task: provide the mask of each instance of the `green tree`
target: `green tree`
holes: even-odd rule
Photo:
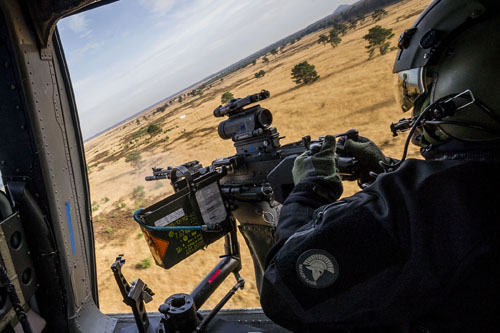
[[[255,58],[252,62],[252,65],[256,65],[256,60]]]
[[[263,70],[261,70],[255,73],[255,78],[260,78],[264,76],[265,75],[265,71]]]
[[[368,49],[369,57],[371,58],[375,55],[375,51],[377,48],[382,55],[386,54],[390,48],[390,42],[387,40],[394,36],[394,33],[392,33],[392,29],[386,29],[378,25],[370,29],[369,28],[369,33],[363,37],[369,44],[365,47]]]
[[[348,29],[347,25],[343,23],[337,21],[333,23],[333,29],[337,31],[337,33],[343,36],[347,33]]]
[[[262,58],[262,62],[267,65],[269,63],[269,59],[265,56]]]
[[[279,53],[278,52],[276,48],[273,49],[269,52],[274,56],[275,56]]]
[[[317,43],[320,44],[326,45],[329,41],[329,40],[328,36],[327,36],[323,34],[321,34],[318,38],[318,39]]]
[[[386,10],[382,8],[378,8],[380,9],[376,9],[372,14],[372,18],[376,21],[379,21],[382,17],[387,15],[388,14]]]
[[[341,42],[341,38],[339,35],[337,30],[335,29],[331,29],[329,33],[329,41],[332,46],[332,47],[336,47]]]
[[[181,103],[182,103],[183,99],[182,96],[179,96],[178,98],[178,102]]]
[[[162,132],[161,127],[156,124],[152,124],[148,126],[146,132],[150,135],[150,139],[151,138],[156,135]]]
[[[169,106],[166,104],[162,106],[161,106],[156,109],[156,113],[163,112],[164,112],[164,110]]]
[[[231,101],[234,97],[234,96],[231,92],[227,91],[228,92],[223,93],[221,97],[221,103],[224,104],[225,104]]]
[[[319,76],[315,70],[315,66],[310,64],[306,61],[304,61],[294,66],[294,67],[291,72],[292,78],[293,81],[297,84],[307,84],[311,83],[315,81],[319,78]]]

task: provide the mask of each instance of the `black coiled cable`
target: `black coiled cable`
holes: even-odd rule
[[[6,268],[0,264],[0,281],[5,288],[7,292],[10,301],[15,311],[17,317],[25,333],[32,333],[32,330],[27,318],[27,316],[21,304],[14,285],[12,283],[8,275]]]

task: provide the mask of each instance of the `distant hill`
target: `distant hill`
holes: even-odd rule
[[[353,5],[341,4],[343,5],[339,5],[335,10],[332,15],[337,15],[350,8]]]
[[[205,81],[206,84],[216,81],[233,72],[247,66],[255,60],[271,51],[271,50],[279,48],[290,43],[294,43],[303,37],[316,31],[332,26],[334,22],[338,21],[347,22],[351,19],[362,16],[365,16],[376,9],[385,7],[389,5],[404,0],[360,0],[350,5],[344,4],[337,7],[334,12],[302,29],[254,53],[243,59],[200,81],[193,86]]]

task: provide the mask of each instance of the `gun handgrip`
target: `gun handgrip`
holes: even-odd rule
[[[355,180],[359,177],[358,162],[354,157],[344,157],[336,155],[335,159],[336,163],[336,166],[339,171],[339,173],[343,180]]]

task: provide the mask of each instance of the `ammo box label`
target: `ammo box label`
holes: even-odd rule
[[[183,209],[182,207],[178,209],[158,220],[154,222],[155,226],[160,227],[165,226],[181,218],[186,215],[185,214]]]
[[[195,195],[197,200],[204,223],[209,226],[213,226],[225,220],[227,216],[226,210],[219,189],[218,184],[214,182],[214,183],[204,187],[197,191]]]

